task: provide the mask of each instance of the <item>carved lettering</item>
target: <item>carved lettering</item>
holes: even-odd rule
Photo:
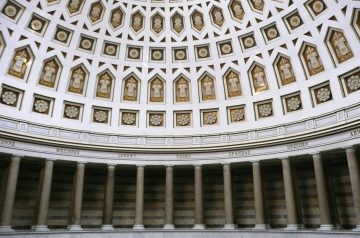
[[[58,153],[68,155],[76,155],[80,154],[80,151],[76,149],[71,149],[61,148],[57,148],[56,151]]]
[[[301,142],[289,144],[287,146],[288,151],[289,150],[295,150],[302,149],[308,147],[308,141],[303,141],[305,142]]]
[[[248,150],[242,150],[238,151],[235,151],[229,152],[229,157],[232,158],[237,158],[246,156],[250,155],[250,151]]]
[[[0,139],[0,145],[2,145],[10,147],[15,147],[15,141],[8,140],[4,139]]]
[[[177,157],[177,159],[191,159],[191,155],[189,154],[180,154],[176,155]]]
[[[135,159],[136,158],[136,154],[126,153],[119,153],[118,156],[118,158],[125,159]]]
[[[359,137],[360,135],[360,129],[354,129],[356,130],[352,130],[350,133],[350,136],[353,137]]]

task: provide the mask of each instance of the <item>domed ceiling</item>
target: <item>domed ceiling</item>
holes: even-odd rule
[[[74,130],[135,135],[183,135],[225,133],[275,126],[318,116],[358,103],[360,84],[360,48],[359,44],[360,28],[360,1],[314,0],[191,0],[139,1],[129,0],[63,0],[3,0],[0,7],[1,96],[0,113],[5,118]]]

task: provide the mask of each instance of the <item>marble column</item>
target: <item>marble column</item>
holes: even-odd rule
[[[350,148],[346,148],[347,161],[349,170],[349,174],[350,178],[352,192],[354,204],[355,212],[357,219],[357,224],[355,229],[353,230],[358,231],[360,231],[360,178],[358,161],[356,156],[355,149],[352,147],[348,147]]]
[[[202,177],[202,169],[201,165],[195,165],[195,223],[193,227],[193,229],[204,229],[205,227],[203,223],[203,196]]]
[[[11,227],[12,218],[14,202],[18,177],[20,162],[20,157],[18,156],[12,156],[11,159],[7,180],[2,207],[1,219],[0,224],[0,232],[6,232],[13,231]]]
[[[165,195],[165,222],[164,229],[174,229],[174,220],[173,201],[173,166],[167,166],[166,169],[166,176]]]
[[[325,178],[323,163],[320,153],[315,153],[317,154],[313,154],[313,160],[315,175],[316,185],[318,198],[321,224],[319,229],[322,230],[330,230],[334,228],[334,227],[331,221],[331,215],[328,197],[328,193],[326,185]]]
[[[231,169],[231,168],[230,164],[224,164],[223,167],[224,190],[224,198],[225,218],[225,222],[224,229],[234,229],[235,227],[234,223],[233,210],[232,191]]]
[[[108,165],[107,170],[107,177],[105,191],[104,203],[103,216],[103,221],[102,230],[114,230],[112,223],[113,215],[113,207],[114,193],[115,173],[115,165]]]
[[[144,166],[137,166],[137,173],[136,192],[136,198],[135,217],[135,223],[133,227],[133,229],[144,229],[143,221],[143,217],[144,197]]]
[[[262,181],[261,174],[260,162],[256,161],[254,161],[253,163],[252,161],[253,175],[254,194],[255,210],[255,225],[254,229],[266,229],[265,220],[265,215],[263,197]]]
[[[40,199],[39,204],[39,209],[37,218],[37,222],[35,227],[35,231],[48,231],[47,224],[48,209],[49,205],[50,196],[52,180],[53,172],[53,168],[54,162],[51,160],[45,160],[45,165],[43,179],[42,183]]]
[[[289,158],[283,158],[282,160],[281,158],[282,164],[283,177],[285,194],[285,199],[287,214],[287,227],[284,229],[291,230],[297,230],[299,227],[297,220],[297,216],[295,198],[294,190],[293,186],[292,173],[291,166]]]
[[[71,218],[71,223],[68,227],[69,230],[76,231],[80,231],[82,230],[81,225],[82,202],[83,198],[84,175],[85,171],[85,164],[83,163],[78,162],[77,165],[75,181],[74,195],[73,206],[73,212]]]

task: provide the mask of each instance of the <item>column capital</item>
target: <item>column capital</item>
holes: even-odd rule
[[[108,165],[107,163],[107,168],[110,169],[116,169],[114,168],[118,165],[117,164],[109,163]]]
[[[314,152],[312,153],[309,154],[314,158],[321,158],[321,152]]]
[[[20,160],[23,156],[22,155],[12,154],[11,156],[11,160],[12,159]]]
[[[143,168],[147,165],[141,164],[136,164],[136,167],[139,168]]]
[[[77,165],[81,165],[85,166],[87,163],[88,162],[82,161],[77,161]]]
[[[172,168],[176,165],[172,164],[164,164],[164,167],[167,167],[165,168],[170,167]]]
[[[200,168],[204,165],[200,164],[193,164],[194,168],[200,167]]]
[[[345,149],[347,153],[351,152],[355,152],[355,146],[353,145],[349,145],[351,146],[342,147],[342,149]]]
[[[282,161],[285,160],[289,160],[289,157],[287,156],[285,157],[283,157],[277,158]]]
[[[226,165],[231,166],[232,163],[230,162],[222,162],[221,165],[225,166]]]
[[[249,161],[252,163],[252,165],[256,164],[260,164],[260,161],[258,160]]]

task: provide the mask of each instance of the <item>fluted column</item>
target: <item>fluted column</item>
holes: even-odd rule
[[[135,229],[144,229],[143,221],[143,217],[144,197],[144,166],[137,166],[137,174],[136,193],[136,199],[135,218],[135,223],[133,227]]]
[[[355,150],[353,147],[349,147],[351,148],[346,148],[347,161],[349,170],[349,174],[350,178],[351,186],[353,197],[355,211],[357,219],[357,224],[355,229],[353,230],[358,231],[360,231],[360,178],[358,161],[356,157]]]
[[[193,229],[204,229],[205,227],[203,223],[203,194],[202,175],[202,168],[200,165],[196,165],[195,168],[195,223]]]
[[[103,216],[103,221],[102,230],[114,230],[112,223],[113,215],[113,205],[114,193],[115,173],[115,165],[108,165],[107,170],[107,177],[105,191],[104,205]]]
[[[253,173],[254,196],[255,208],[255,225],[254,229],[264,229],[266,228],[265,223],[265,216],[263,200],[263,195],[262,182],[261,173],[260,162],[256,161],[252,163]]]
[[[165,222],[164,229],[174,229],[174,217],[173,206],[173,167],[171,166],[167,166],[166,169],[166,176],[165,195]]]
[[[329,202],[328,197],[328,193],[326,185],[323,164],[321,156],[318,152],[317,154],[313,154],[313,159],[315,175],[318,198],[320,214],[321,224],[320,229],[323,230],[330,230],[334,228],[334,227],[331,221],[331,216]]]
[[[288,222],[286,229],[291,230],[297,230],[299,227],[297,220],[296,206],[295,199],[294,189],[293,186],[292,173],[290,161],[287,157],[280,160],[282,160],[282,166],[284,185],[285,195],[285,199],[287,214],[287,218]]]
[[[234,223],[233,210],[232,191],[231,173],[231,169],[230,164],[224,164],[223,167],[224,188],[224,198],[225,218],[225,223],[224,228],[227,229],[234,229],[235,227]]]
[[[4,197],[2,206],[2,210],[0,228],[0,232],[7,232],[12,231],[11,225],[13,210],[15,196],[18,177],[20,162],[20,157],[18,156],[13,156],[11,157],[10,168],[8,174]]]
[[[45,163],[45,167],[42,184],[39,205],[39,209],[37,218],[37,222],[35,228],[36,231],[48,231],[47,224],[47,220],[49,203],[51,188],[53,172],[53,166],[54,162],[51,160],[46,160]]]
[[[82,202],[83,198],[84,175],[85,171],[85,164],[83,163],[78,162],[77,165],[76,175],[75,180],[75,187],[73,205],[73,212],[71,218],[71,222],[68,228],[70,230],[82,230],[81,225]]]

